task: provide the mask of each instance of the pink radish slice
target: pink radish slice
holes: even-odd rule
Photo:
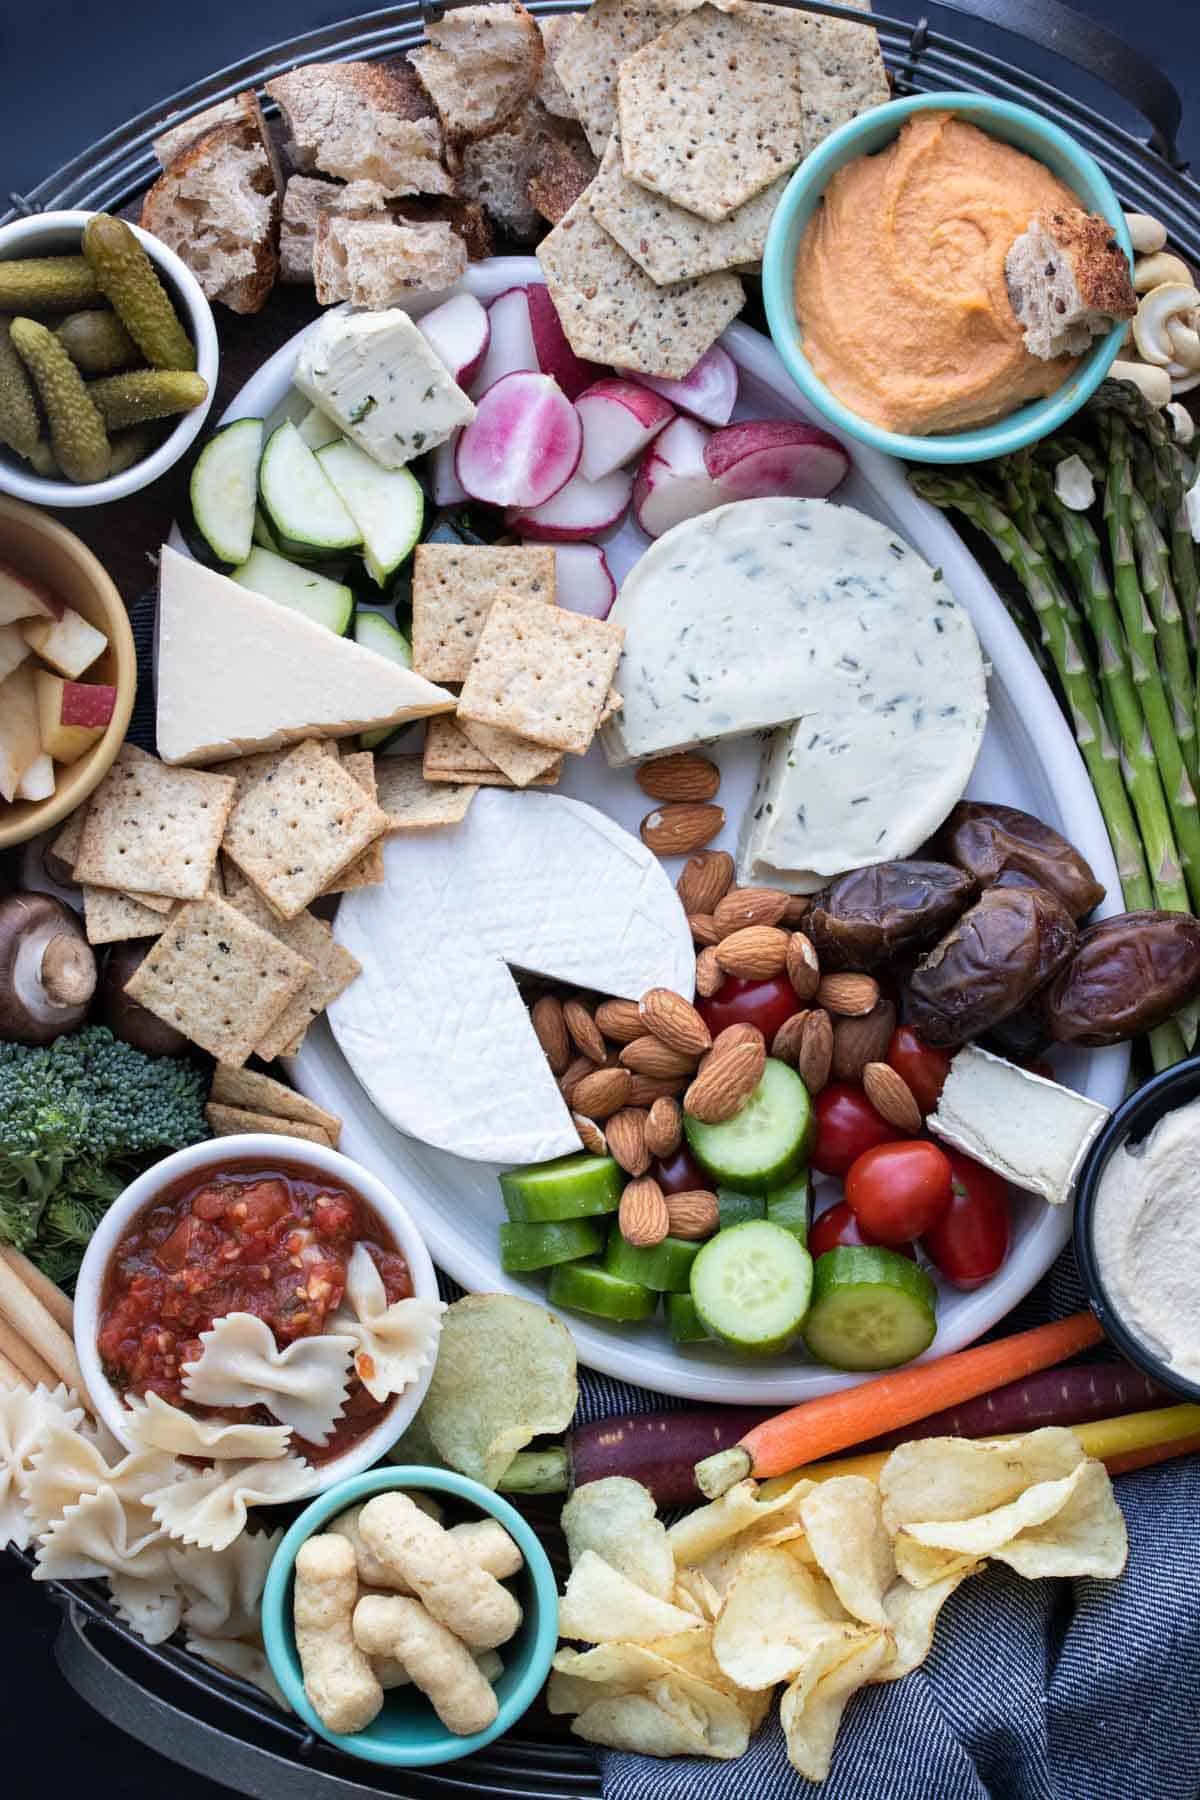
[[[713,345],[686,376],[677,380],[670,380],[622,370],[618,373],[664,397],[681,411],[711,426],[720,427],[729,423],[737,399],[739,378],[737,365],[727,351],[719,345]]]
[[[480,368],[472,384],[472,396],[477,399],[504,376],[521,371],[537,371],[539,366],[534,347],[526,288],[515,287],[501,293],[486,310],[490,333],[489,342]]]
[[[514,507],[505,518],[509,527],[526,537],[553,542],[567,542],[589,538],[619,522],[629,505],[633,481],[631,472],[617,470],[595,483],[578,474],[545,503],[532,508]]]
[[[607,378],[596,383],[577,398],[576,407],[584,427],[580,471],[587,480],[595,481],[630,462],[674,416],[674,408],[663,397],[631,382],[615,378]]]
[[[594,543],[568,542],[555,545],[556,573],[556,599],[560,606],[597,619],[606,618],[616,597],[617,588],[602,548]]]
[[[503,376],[481,397],[475,419],[463,428],[455,460],[456,475],[469,496],[497,506],[539,507],[568,484],[578,465],[583,433],[576,410],[550,377],[522,371]]]
[[[461,427],[446,440],[437,446],[432,453],[431,472],[433,498],[437,506],[455,505],[469,498],[456,474],[456,457]]]
[[[713,433],[704,449],[704,466],[726,500],[781,496],[822,499],[834,491],[848,472],[851,460],[839,442],[823,429],[799,421],[776,419],[735,423]]]
[[[474,296],[462,292],[428,312],[417,321],[420,330],[460,386],[468,387],[479,371],[487,351],[491,333],[487,312]]]
[[[645,450],[632,493],[636,521],[645,533],[655,539],[678,523],[719,506],[728,498],[706,471],[705,453],[710,434],[690,418],[678,417]]]
[[[585,361],[576,356],[565,335],[551,296],[544,285],[532,284],[526,291],[529,318],[536,360],[534,366],[555,378],[572,401],[604,373],[600,365]]]

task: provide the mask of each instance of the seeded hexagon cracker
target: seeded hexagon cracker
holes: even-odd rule
[[[699,4],[699,0],[596,0],[581,14],[564,42],[552,48],[554,70],[573,103],[595,154],[601,157],[616,119],[618,71],[623,61]]]

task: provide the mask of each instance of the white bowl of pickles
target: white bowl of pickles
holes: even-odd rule
[[[0,491],[45,507],[84,507],[120,499],[150,484],[179,460],[197,436],[214,398],[219,356],[216,330],[210,307],[196,279],[175,254],[149,233],[107,214],[79,210],[41,213],[0,227]]]

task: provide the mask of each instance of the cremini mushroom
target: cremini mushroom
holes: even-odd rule
[[[1173,361],[1184,362],[1184,348],[1176,344],[1173,327],[1178,325],[1182,336],[1195,339],[1198,354],[1195,366],[1200,368],[1200,342],[1191,323],[1195,311],[1200,305],[1200,292],[1189,283],[1170,282],[1157,286],[1141,296],[1133,323],[1134,339],[1139,353],[1144,361],[1164,368]]]
[[[1156,408],[1166,407],[1172,397],[1172,381],[1167,369],[1149,364],[1118,359],[1111,366],[1109,373],[1112,379],[1129,382],[1138,387],[1149,404]]]
[[[0,901],[0,1038],[34,1045],[48,1043],[84,1022],[98,980],[95,959],[77,915],[61,901],[43,893],[15,893]]]
[[[1167,240],[1166,226],[1145,213],[1126,212],[1124,216],[1134,252],[1138,257],[1151,255],[1163,249]]]
[[[1197,432],[1196,422],[1189,410],[1179,402],[1173,400],[1165,410],[1171,423],[1173,435],[1176,441],[1182,444],[1190,443]]]
[[[1133,285],[1136,292],[1143,295],[1156,287],[1169,283],[1191,284],[1192,273],[1182,259],[1170,253],[1163,251],[1135,261],[1133,275]]]

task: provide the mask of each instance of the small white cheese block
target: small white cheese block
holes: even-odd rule
[[[164,546],[161,552],[157,674],[157,738],[160,757],[167,763],[202,763],[283,746],[310,737],[336,737],[454,709],[454,696],[384,657]]]
[[[926,1120],[931,1132],[1020,1187],[1038,1194],[1054,1205],[1068,1201],[1085,1154],[1109,1115],[1109,1109],[1051,1080],[1038,1076],[971,1044],[955,1054],[935,1112]]]
[[[398,308],[376,313],[329,313],[320,319],[303,340],[293,381],[295,386],[348,438],[387,469],[397,469],[441,443],[475,417],[475,408],[407,313]]]
[[[579,1149],[578,1138],[510,970],[519,969],[617,997],[636,999],[654,985],[692,996],[695,955],[681,904],[663,867],[638,840],[590,806],[555,795],[483,790],[460,825],[384,843],[385,882],[344,895],[334,935],[362,964],[363,973],[328,1009],[330,1025],[343,1055],[380,1112],[401,1131],[466,1158],[512,1164],[538,1162]]]

